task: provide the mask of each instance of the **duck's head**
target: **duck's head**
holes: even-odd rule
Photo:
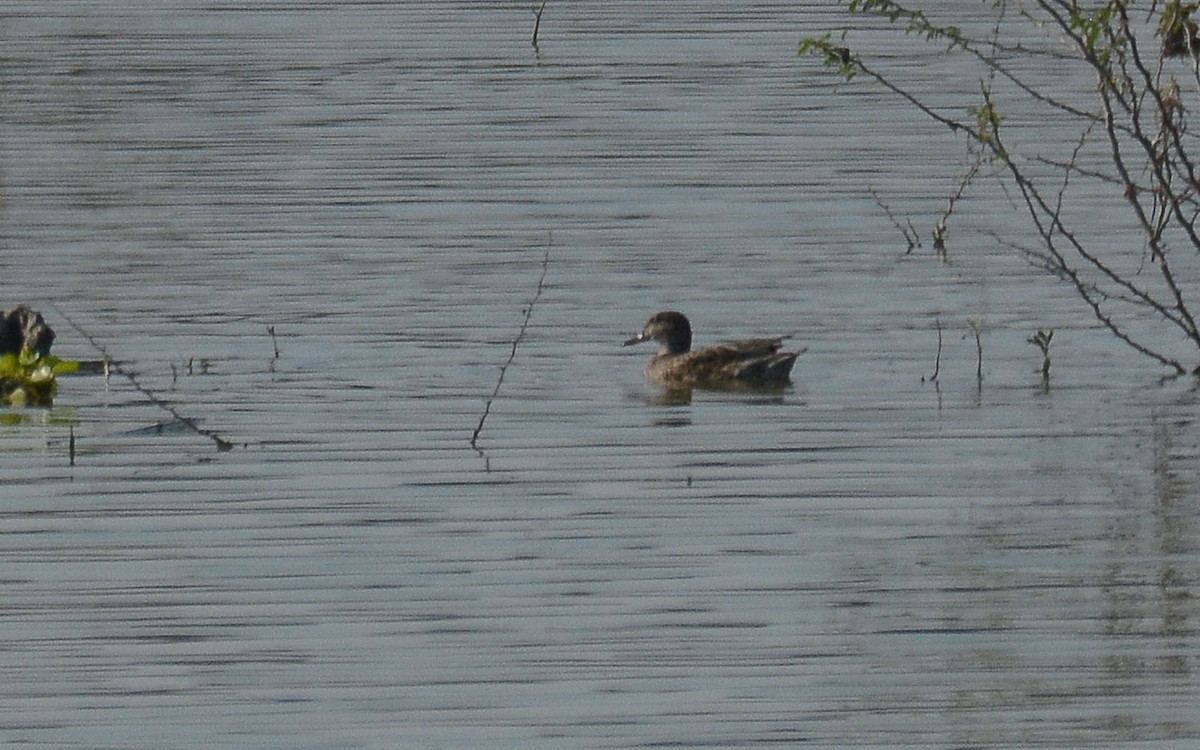
[[[652,316],[647,322],[642,332],[638,335],[624,342],[624,347],[652,340],[660,343],[660,354],[676,354],[685,353],[690,350],[692,337],[690,324],[687,318],[681,313],[674,311],[663,311]]]

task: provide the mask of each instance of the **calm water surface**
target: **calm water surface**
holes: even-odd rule
[[[59,332],[56,354],[96,360],[104,349],[132,375],[65,379],[53,410],[0,414],[1,743],[44,748],[740,747],[1194,747],[1200,733],[1197,666],[1199,402],[1192,380],[1170,381],[1093,327],[1074,300],[965,218],[952,239],[953,264],[940,264],[928,246],[910,254],[867,187],[930,228],[962,168],[960,145],[865,84],[843,87],[794,51],[801,35],[833,27],[833,8],[794,3],[636,2],[547,4],[537,54],[529,44],[533,18],[527,3],[129,3],[110,10],[86,3],[9,3],[0,12],[0,303],[31,302]],[[701,341],[788,332],[806,346],[792,391],[773,397],[703,393],[671,404],[640,378],[648,352],[620,347],[652,311],[686,310]],[[469,445],[547,260],[545,285],[476,445]],[[1043,390],[1030,334],[1055,329],[1053,382]],[[965,201],[991,228],[1021,221],[1004,200]],[[946,75],[880,45],[877,51],[914,77]],[[235,448],[181,428],[160,401]],[[966,70],[945,84],[947,100],[977,87]],[[943,329],[939,385],[932,384],[938,321]],[[983,383],[969,320],[982,326]]]

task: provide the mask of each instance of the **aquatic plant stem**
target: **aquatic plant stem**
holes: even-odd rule
[[[501,389],[508,367],[513,363],[519,346],[524,338],[535,306],[542,294],[548,269],[549,255],[548,249],[543,257],[541,274],[538,281],[534,295],[527,306],[523,309],[524,317],[517,334],[511,343],[510,353],[505,363],[501,366],[495,387],[485,404],[484,410],[472,435],[470,442],[471,447],[478,450],[477,443],[493,403]]]
[[[134,388],[156,406],[170,414],[175,420],[186,426],[197,434],[212,440],[219,451],[227,451],[233,449],[233,443],[226,440],[213,431],[199,427],[193,419],[184,416],[171,404],[140,383],[135,374],[126,370],[115,360],[110,355],[104,346],[55,305],[51,304],[51,308],[70,325],[101,354],[105,363],[106,379],[109,372],[116,372],[124,376]]]

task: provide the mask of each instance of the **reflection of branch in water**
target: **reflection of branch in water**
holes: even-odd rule
[[[533,310],[543,291],[548,268],[549,250],[547,250],[542,262],[542,269],[533,298],[524,309],[524,318],[517,334],[511,344],[511,349],[506,362],[501,366],[497,382],[491,395],[486,401],[484,411],[472,435],[470,442],[471,447],[478,450],[477,441],[486,420],[490,412],[491,407],[500,390],[508,367],[513,363],[519,345],[525,336]]]
[[[109,372],[116,372],[126,377],[134,388],[151,402],[171,415],[177,423],[186,427],[197,434],[211,439],[220,451],[232,450],[233,444],[212,431],[199,427],[196,420],[183,416],[174,406],[159,397],[139,382],[134,374],[124,369],[121,364],[115,361],[98,341],[84,330],[77,323],[51,303],[53,309],[103,356],[106,367],[106,377]]]

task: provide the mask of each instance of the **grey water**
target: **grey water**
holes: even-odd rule
[[[1172,379],[1098,328],[1070,291],[1026,264],[991,232],[1027,221],[985,184],[957,207],[946,264],[927,241],[912,252],[873,194],[927,235],[964,169],[963,143],[864,80],[846,84],[796,52],[800,37],[838,27],[836,4],[614,1],[546,4],[535,50],[529,2],[5,3],[0,13],[0,307],[26,301],[48,317],[60,357],[118,360],[120,372],[62,378],[53,409],[0,412],[0,745],[57,748],[147,748],[1118,747],[1193,748],[1200,737],[1198,398],[1191,378]],[[805,347],[790,391],[770,396],[701,392],[671,401],[641,379],[650,352],[619,346],[660,308],[687,312],[700,342],[785,333]],[[940,80],[902,37],[862,30],[900,75],[937,81],[948,105],[977,89],[977,70]],[[1030,335],[1054,329],[1052,380],[1044,385]]]

